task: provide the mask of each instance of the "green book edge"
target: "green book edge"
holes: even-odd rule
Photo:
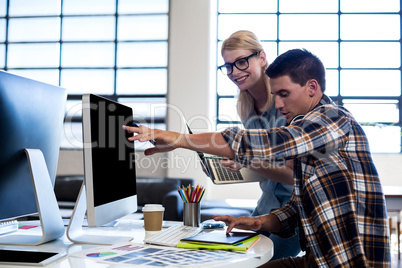
[[[177,245],[178,248],[195,249],[201,249],[222,250],[242,251],[246,251],[250,248],[260,239],[260,235],[258,235],[233,245],[229,245],[216,243],[199,243],[179,242]]]

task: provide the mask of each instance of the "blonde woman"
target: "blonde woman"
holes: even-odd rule
[[[265,52],[259,40],[253,32],[243,30],[235,32],[222,43],[221,54],[224,60],[225,64],[218,68],[238,87],[239,91],[237,105],[237,111],[245,128],[248,129],[267,129],[284,126],[287,122],[280,112],[275,108],[273,96],[270,91],[269,78],[265,74],[268,64]],[[292,194],[293,188],[293,176],[292,161],[282,161],[278,158],[274,165],[266,162],[256,162],[248,168],[252,169],[268,179],[260,183],[262,194],[252,215],[255,216],[267,214],[272,210],[282,207],[288,202]],[[275,248],[274,259],[299,255],[300,249],[298,235],[290,238],[284,239],[271,234],[270,237],[274,242]],[[223,160],[221,164],[231,171],[235,172],[242,168],[239,164],[230,160]]]

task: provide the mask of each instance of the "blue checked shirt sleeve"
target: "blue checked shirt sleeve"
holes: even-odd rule
[[[311,112],[303,119],[290,126],[286,127],[273,128],[269,130],[260,129],[256,130],[243,130],[236,127],[226,129],[222,133],[223,137],[235,152],[237,161],[244,165],[250,165],[253,159],[257,159],[270,162],[277,160],[288,159],[305,156],[309,154],[316,153],[319,155],[326,154],[331,151],[336,150],[344,145],[346,141],[350,126],[348,118],[339,114],[339,109],[327,109],[322,106]],[[322,109],[326,110],[324,113]]]
[[[278,233],[274,233],[281,237],[286,238],[292,237],[292,236],[296,235],[295,229],[298,225],[299,224],[298,219],[298,212],[295,206],[294,205],[295,199],[294,201],[295,196],[293,194],[291,198],[288,203],[288,204],[278,209],[271,212],[273,214],[277,216],[281,223],[281,229]]]

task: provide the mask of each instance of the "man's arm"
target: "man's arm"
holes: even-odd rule
[[[222,135],[229,145],[235,151],[236,161],[247,167],[257,159],[270,162],[276,161],[279,159],[292,159],[308,155],[314,155],[318,158],[324,157],[330,152],[336,151],[344,146],[347,140],[347,136],[350,130],[349,117],[345,116],[345,112],[337,107],[329,106],[322,106],[310,112],[302,119],[286,127],[273,128],[268,130],[264,129],[252,129],[244,130],[234,127],[228,128],[223,131]]]
[[[161,152],[165,152],[180,148],[189,149],[194,151],[198,151],[223,157],[231,159],[234,159],[235,154],[223,137],[221,133],[217,132],[194,134],[183,134],[175,132],[159,130],[160,129],[150,129],[144,126],[135,127],[123,126],[123,129],[130,133],[134,133],[138,134],[127,139],[133,141],[139,140],[137,141],[143,142],[151,140],[155,140],[155,146],[144,151],[146,155],[150,155]]]
[[[235,154],[220,132],[205,133],[197,134],[181,134],[176,132],[166,131],[155,129],[150,129],[144,126],[134,127],[124,126],[122,127],[130,133],[136,133],[138,134],[128,139],[132,141],[138,140],[142,142],[151,140],[155,140],[155,147],[150,148],[145,150],[145,155],[151,155],[160,152],[165,152],[173,150],[177,148],[183,148],[215,155],[231,159],[235,159]],[[257,172],[263,176],[272,180],[291,185],[293,185],[293,174],[292,165],[287,163],[287,165],[283,166],[272,164],[265,162],[259,161],[252,164],[249,168]]]

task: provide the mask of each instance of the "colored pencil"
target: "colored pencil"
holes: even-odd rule
[[[197,202],[200,202],[205,192],[205,190],[204,188]]]
[[[184,203],[187,203],[187,201],[182,191],[183,190],[179,188],[178,191]]]
[[[186,187],[183,186],[178,188],[179,195],[180,195],[184,203],[196,203],[200,202],[205,191],[205,188],[201,186],[197,185],[196,187],[189,185]]]

